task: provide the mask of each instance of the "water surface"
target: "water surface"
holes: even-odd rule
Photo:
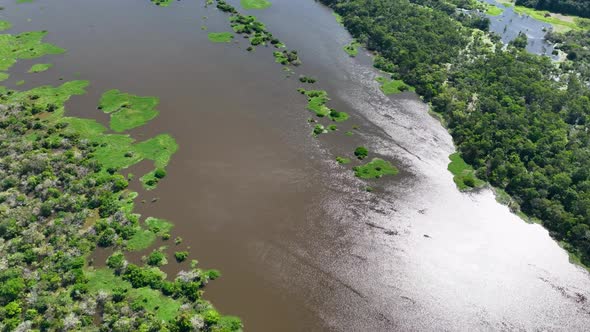
[[[590,325],[590,280],[587,271],[569,263],[567,256],[542,227],[525,223],[495,201],[490,189],[475,193],[458,193],[446,166],[454,147],[447,131],[427,113],[427,106],[411,93],[388,98],[380,93],[368,55],[363,53],[353,60],[341,48],[351,39],[328,9],[311,0],[275,0],[269,9],[256,13],[274,35],[299,52],[304,64],[297,72],[318,77],[317,87],[328,90],[333,108],[351,113],[351,119],[340,126],[340,133],[312,138],[305,98],[295,91],[300,85],[296,78],[287,78],[280,65],[274,63],[271,49],[259,48],[252,54],[245,51],[246,44],[211,44],[200,27],[203,23],[212,32],[229,31],[227,16],[196,1],[179,1],[166,8],[155,7],[147,1],[40,0],[25,4],[8,3],[1,15],[15,24],[13,32],[40,29],[49,30],[48,40],[68,50],[66,54],[33,61],[22,61],[12,69],[8,85],[25,78],[25,88],[79,78],[92,81],[87,95],[73,98],[68,104],[68,114],[107,121],[107,117],[95,108],[101,92],[113,88],[140,95],[160,96],[160,117],[131,133],[140,138],[163,132],[172,133],[181,147],[169,165],[167,178],[152,192],[144,192],[136,182],[132,186],[140,191],[137,208],[143,215],[170,219],[176,224],[171,236],[180,236],[203,268],[219,268],[224,276],[208,285],[204,294],[222,313],[242,316],[247,331],[303,331],[542,330],[582,331]],[[398,176],[368,183],[376,188],[375,194],[363,191],[367,183],[354,178],[351,171],[334,163],[335,156],[349,154],[360,144],[391,161],[402,171]],[[52,62],[56,66],[42,74],[23,74],[34,62]],[[187,266],[171,263],[164,268],[170,275]],[[354,137],[341,135],[353,125],[361,127]],[[129,170],[139,175],[151,168],[147,163]]]

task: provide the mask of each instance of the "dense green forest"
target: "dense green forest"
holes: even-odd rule
[[[553,12],[578,16],[590,18],[590,2],[586,0],[516,0],[514,4],[542,10],[547,10]]]
[[[497,39],[472,28],[471,20],[462,18],[464,11],[455,11],[456,6],[471,7],[473,2],[413,0],[321,0],[343,17],[343,23],[356,39],[378,54],[375,65],[414,86],[416,90],[444,119],[463,158],[476,169],[478,177],[509,193],[513,199],[512,206],[541,221],[556,239],[563,241],[567,249],[578,256],[585,264],[590,264],[590,160],[588,123],[590,119],[590,90],[577,77],[561,70],[546,57],[529,54],[524,50],[527,38],[518,38],[505,49]]]

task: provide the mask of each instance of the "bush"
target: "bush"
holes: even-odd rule
[[[164,264],[165,258],[165,254],[160,251],[153,251],[147,258],[147,264],[153,266],[159,266]]]
[[[365,159],[368,155],[368,151],[366,147],[360,146],[355,149],[354,154],[357,158],[361,160]]]
[[[125,263],[125,259],[124,255],[120,252],[117,252],[108,257],[107,261],[106,262],[108,267],[116,271],[121,271],[123,268]]]
[[[189,253],[186,251],[182,251],[178,252],[175,252],[174,256],[177,261],[177,262],[181,262],[186,260],[188,257]]]
[[[154,176],[159,179],[160,179],[164,178],[167,174],[165,170],[163,169],[159,168],[155,170]]]

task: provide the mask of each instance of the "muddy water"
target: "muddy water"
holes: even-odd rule
[[[145,216],[163,217],[176,222],[173,237],[180,236],[203,268],[219,268],[224,275],[207,286],[205,295],[222,313],[242,316],[247,331],[298,331],[523,330],[583,330],[590,325],[590,280],[587,272],[569,263],[567,256],[539,225],[525,224],[496,201],[489,190],[468,194],[458,193],[446,168],[453,145],[449,135],[427,112],[427,107],[411,93],[389,99],[380,94],[367,54],[351,59],[340,48],[351,39],[335,21],[329,10],[310,0],[275,0],[271,9],[256,13],[275,35],[301,54],[304,65],[296,72],[319,77],[318,87],[326,89],[332,98],[331,106],[351,114],[351,119],[341,126],[340,135],[328,134],[316,139],[312,138],[304,99],[295,90],[299,85],[296,79],[287,78],[279,65],[274,64],[270,50],[260,48],[253,54],[246,53],[244,44],[210,44],[200,27],[203,23],[212,31],[228,31],[227,17],[194,1],[175,2],[168,8],[158,8],[145,1],[41,0],[28,4],[6,4],[2,16],[15,24],[14,31],[49,29],[48,40],[69,50],[65,55],[47,58],[56,66],[44,74],[22,74],[34,61],[22,61],[11,72],[10,86],[20,79],[28,80],[24,88],[76,78],[88,79],[92,82],[88,95],[74,98],[68,105],[68,114],[107,120],[95,107],[101,92],[112,87],[140,95],[159,95],[161,115],[145,127],[131,132],[137,139],[169,131],[181,146],[169,166],[169,175],[155,191],[139,193],[138,210]],[[334,156],[349,153],[359,144],[393,161],[402,171],[401,175],[373,183],[375,194],[362,191],[366,184],[352,177],[350,171],[333,163]],[[361,127],[353,137],[341,135],[354,124]],[[165,269],[171,275],[182,267],[171,262]],[[143,163],[129,171],[139,174],[150,166]]]

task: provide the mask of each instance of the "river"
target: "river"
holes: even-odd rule
[[[318,77],[317,87],[329,92],[332,107],[350,113],[351,119],[340,126],[340,132],[312,138],[305,98],[295,91],[300,85],[296,77],[287,78],[280,65],[275,64],[270,49],[259,48],[248,54],[244,41],[228,44],[211,44],[199,26],[206,25],[209,31],[229,31],[227,16],[199,1],[178,1],[163,9],[143,0],[40,0],[25,4],[6,3],[1,17],[14,23],[12,32],[48,29],[48,41],[69,50],[63,55],[36,61],[22,60],[12,70],[7,85],[12,88],[17,80],[26,79],[25,88],[79,78],[92,81],[87,95],[73,98],[66,106],[68,115],[97,118],[105,124],[108,118],[95,108],[102,92],[112,88],[140,95],[160,96],[160,117],[131,133],[139,138],[167,131],[177,139],[180,149],[168,167],[168,175],[155,191],[144,192],[136,182],[132,186],[140,192],[137,209],[145,216],[163,217],[176,223],[171,236],[181,236],[202,267],[222,270],[222,277],[206,286],[205,296],[223,313],[242,317],[247,331],[314,331],[519,330],[582,331],[590,327],[590,279],[587,271],[568,262],[568,256],[540,225],[527,224],[496,202],[491,190],[463,194],[457,190],[446,167],[454,148],[449,133],[427,113],[427,105],[410,92],[387,98],[380,91],[367,53],[351,59],[341,48],[351,37],[335,20],[330,10],[311,0],[274,0],[271,8],[254,12],[272,33],[298,52],[304,64],[295,72]],[[376,192],[364,192],[365,182],[355,178],[351,171],[334,163],[335,156],[348,154],[359,144],[392,161],[401,171],[399,175],[370,182]],[[54,62],[51,70],[38,74],[23,74],[34,62]],[[171,275],[184,266],[171,263],[164,268]],[[353,137],[341,135],[353,125],[360,126]],[[130,170],[137,175],[151,166],[142,164]]]

